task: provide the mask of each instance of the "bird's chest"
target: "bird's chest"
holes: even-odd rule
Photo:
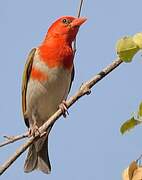
[[[27,93],[27,103],[30,113],[35,113],[41,119],[45,120],[51,116],[58,108],[59,104],[67,97],[70,85],[71,79],[71,71],[62,67],[57,67],[51,68],[47,66],[44,62],[37,60],[33,63],[33,67],[34,67],[39,70],[45,75],[47,79],[46,80],[42,80],[34,79],[31,78],[28,84]]]

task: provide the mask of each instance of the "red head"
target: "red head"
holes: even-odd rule
[[[66,16],[62,17],[55,21],[51,26],[48,31],[46,39],[47,38],[51,36],[54,37],[58,37],[63,39],[71,43],[75,38],[79,29],[79,28],[86,20],[86,18],[80,17],[82,18],[78,18],[70,16]]]

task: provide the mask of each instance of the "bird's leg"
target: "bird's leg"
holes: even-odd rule
[[[39,128],[36,123],[34,123],[31,129],[31,135],[33,136],[40,135]]]
[[[40,135],[39,127],[37,125],[36,119],[34,115],[33,114],[32,119],[33,122],[30,128],[29,129],[29,136],[36,136]]]
[[[29,137],[33,136],[40,135],[39,129],[36,123],[34,123],[32,127],[29,128]]]
[[[67,115],[69,115],[66,102],[64,99],[60,105],[59,106],[59,110],[60,108],[63,114],[63,116],[65,119]]]

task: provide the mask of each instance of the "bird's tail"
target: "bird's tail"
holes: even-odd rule
[[[24,172],[28,173],[29,172],[33,171],[33,170],[37,169],[47,174],[49,174],[51,171],[51,167],[48,154],[48,144],[47,146],[48,140],[48,136],[47,138],[44,142],[41,149],[38,152],[36,147],[37,145],[36,143],[31,145],[29,148],[28,154],[25,162],[24,168]]]

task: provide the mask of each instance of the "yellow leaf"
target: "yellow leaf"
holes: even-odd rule
[[[142,101],[139,106],[138,115],[141,119],[142,116]]]
[[[137,44],[134,43],[136,42],[134,42],[132,37],[124,37],[120,39],[117,43],[116,47],[117,53],[121,60],[123,60],[125,62],[131,62],[134,55],[138,52],[139,48]]]
[[[134,171],[132,180],[142,180],[142,167],[139,167]]]
[[[133,179],[133,175],[135,171],[138,167],[136,161],[131,161],[133,162],[129,165],[128,176],[129,174],[129,179]]]
[[[138,33],[133,36],[133,40],[137,46],[141,49],[142,49],[142,32],[140,33]]]
[[[128,170],[130,168],[128,168],[124,170],[122,174],[122,179],[125,180],[131,180],[129,179]]]
[[[136,120],[133,116],[132,118],[123,123],[120,129],[120,131],[123,135],[126,131],[128,131],[133,128],[137,125],[141,123],[142,123],[142,121]]]
[[[125,180],[133,180],[133,176],[135,171],[136,171],[138,167],[136,162],[134,160],[129,166],[129,167],[124,170],[122,174],[122,179]]]

